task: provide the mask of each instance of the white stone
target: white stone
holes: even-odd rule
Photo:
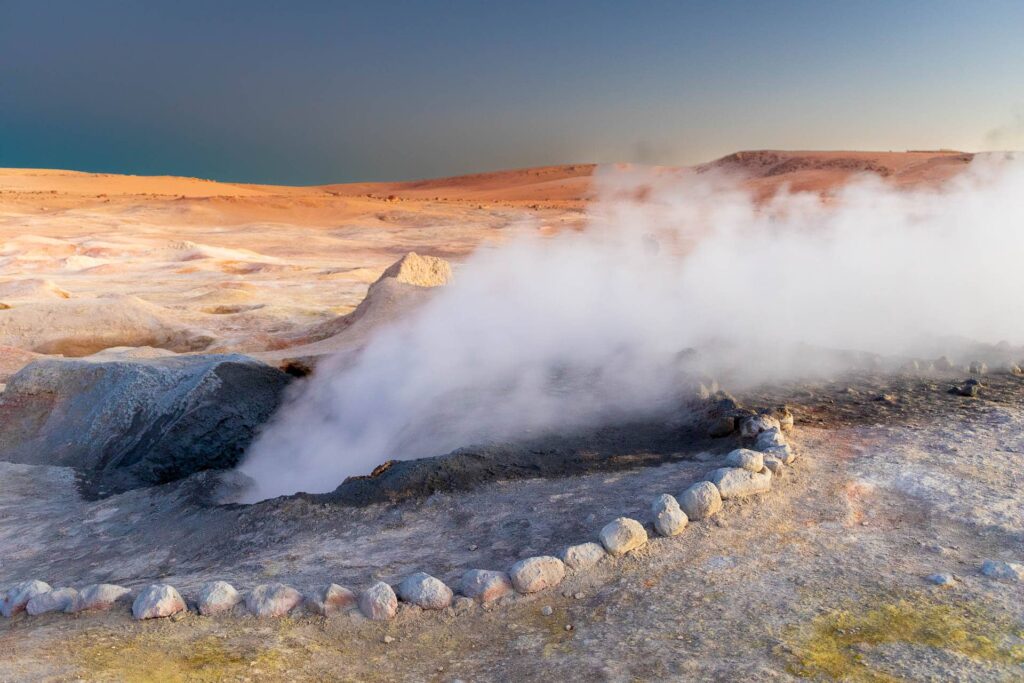
[[[514,589],[510,578],[507,573],[499,571],[472,569],[463,574],[460,585],[460,593],[469,598],[485,603],[504,597],[513,593]]]
[[[155,584],[147,587],[137,596],[132,606],[132,612],[135,619],[140,620],[167,617],[186,610],[186,604],[176,589],[166,584]]]
[[[769,415],[762,415],[748,416],[740,421],[740,435],[743,437],[755,437],[762,432],[772,429],[782,429],[779,420]]]
[[[416,605],[424,609],[443,609],[449,606],[454,596],[452,590],[445,584],[437,578],[423,572],[417,572],[399,583],[397,593],[402,600]]]
[[[771,471],[766,469],[759,473],[755,473],[745,469],[737,468],[720,468],[715,470],[708,475],[708,480],[717,487],[723,499],[742,497],[763,493],[769,491],[771,487]]]
[[[609,554],[616,556],[621,556],[645,545],[648,539],[647,533],[642,524],[630,518],[620,517],[607,524],[601,531],[599,536],[602,544]]]
[[[724,462],[729,467],[734,467],[748,470],[752,472],[760,472],[764,466],[762,453],[748,449],[737,449],[730,452],[726,457]]]
[[[787,443],[781,431],[773,428],[760,433],[756,438],[754,448],[759,451],[763,451],[769,448],[785,446]]]
[[[391,586],[383,582],[378,582],[362,593],[359,598],[359,607],[362,613],[371,620],[380,621],[392,619],[397,614],[398,602],[397,597]]]
[[[681,533],[688,524],[688,519],[673,496],[666,494],[662,494],[655,499],[652,504],[652,512],[655,527],[659,534],[670,537]]]
[[[242,600],[241,594],[230,584],[224,581],[214,581],[205,584],[201,587],[197,602],[198,611],[203,615],[212,615],[231,610]]]
[[[63,612],[73,605],[77,597],[78,593],[74,588],[66,587],[61,588],[38,594],[31,598],[26,605],[26,610],[28,614],[33,616],[50,612],[59,611]]]
[[[509,575],[514,587],[518,592],[526,594],[533,593],[558,585],[563,579],[565,575],[565,565],[560,559],[550,556],[538,556],[521,560],[513,565],[509,571]]]
[[[323,588],[306,598],[306,605],[313,613],[323,616],[329,616],[349,610],[357,606],[357,598],[351,590],[333,583]]]
[[[91,584],[80,590],[77,598],[71,607],[65,611],[76,612],[96,610],[108,610],[118,601],[130,593],[129,589],[113,584]]]
[[[278,617],[286,614],[301,603],[303,599],[299,591],[289,586],[277,582],[257,586],[246,597],[246,608],[257,617]]]
[[[790,445],[784,445],[786,446],[768,448],[763,451],[763,455],[766,457],[770,456],[778,458],[786,465],[792,464],[795,459],[795,453]]]
[[[703,520],[716,514],[722,509],[722,499],[718,488],[713,484],[707,481],[702,481],[692,485],[678,497],[680,507],[690,520]]]
[[[7,590],[0,607],[0,613],[5,617],[10,617],[26,609],[28,602],[37,595],[51,591],[52,587],[43,581],[35,580],[30,580],[15,585]]]
[[[1015,581],[1020,582],[1024,582],[1024,564],[1009,562],[989,560],[985,560],[982,565],[981,570],[982,574],[990,578]]]
[[[779,458],[771,455],[767,455],[763,457],[764,467],[771,471],[774,477],[783,477],[785,469],[783,461]]]
[[[606,552],[601,544],[593,542],[586,542],[588,543],[579,544],[566,547],[560,552],[559,557],[568,568],[574,571],[580,571],[588,569],[596,565],[600,560],[606,556]]]

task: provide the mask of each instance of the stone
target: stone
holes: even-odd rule
[[[26,612],[33,616],[55,611],[66,612],[69,607],[73,605],[78,595],[78,591],[73,588],[67,587],[63,587],[57,589],[42,593],[37,594],[30,599],[26,605]]]
[[[965,397],[977,397],[982,385],[977,379],[969,379],[961,385],[952,389],[952,392]]]
[[[939,371],[948,371],[952,370],[954,366],[951,360],[946,356],[942,356],[935,360],[933,364],[935,369]]]
[[[202,470],[230,468],[236,466],[257,432],[278,406],[291,379],[286,373],[242,355],[185,355],[146,359],[49,359],[33,362],[10,378],[0,400],[0,459],[16,463],[73,467],[87,475],[82,483],[91,494],[101,495],[170,482]]]
[[[341,613],[357,607],[357,596],[350,590],[333,583],[316,591],[306,598],[306,606],[312,612],[321,616],[329,616]]]
[[[764,463],[764,467],[771,471],[774,477],[782,477],[784,472],[784,463],[780,458],[770,455],[763,457]]]
[[[506,572],[489,570],[471,569],[463,574],[460,584],[460,593],[464,596],[477,600],[482,603],[488,603],[511,594],[515,591],[510,578]]]
[[[109,609],[120,600],[127,598],[130,593],[129,589],[113,584],[91,584],[80,590],[74,604],[66,611],[70,612],[93,611],[103,611]]]
[[[514,587],[518,592],[526,594],[534,593],[558,585],[563,579],[565,575],[565,564],[556,557],[548,556],[537,556],[524,559],[517,562],[510,568],[509,575]]]
[[[683,492],[678,498],[680,507],[690,520],[700,520],[708,518],[718,513],[722,507],[722,499],[718,488],[713,484],[707,481],[702,481],[692,485]]]
[[[763,454],[759,452],[747,449],[737,449],[730,452],[726,457],[724,461],[727,466],[740,468],[754,472],[759,472],[764,468],[763,459]]]
[[[673,496],[666,494],[662,494],[655,499],[652,504],[652,514],[654,518],[654,526],[660,535],[670,537],[679,534],[685,529],[688,523],[688,519]]]
[[[423,572],[417,572],[401,581],[398,586],[397,595],[404,601],[418,606],[424,609],[430,609],[434,610],[443,609],[449,606],[454,596],[453,591],[445,584],[437,578]]]
[[[952,587],[956,584],[956,579],[952,574],[946,573],[934,573],[927,576],[926,579],[928,582],[941,587]]]
[[[186,604],[176,589],[166,584],[154,584],[143,589],[133,602],[132,609],[133,617],[137,620],[168,617],[186,610]]]
[[[983,375],[988,373],[988,368],[987,364],[981,361],[975,361],[970,364],[968,369],[970,374],[977,375]]]
[[[771,487],[771,471],[766,469],[759,473],[755,473],[745,469],[725,467],[717,469],[708,475],[708,480],[717,487],[723,499],[743,497],[768,492]]]
[[[600,560],[606,556],[606,552],[601,544],[593,542],[586,542],[586,543],[569,546],[565,548],[560,552],[559,557],[570,570],[576,571],[580,571],[588,569],[596,565]]]
[[[608,524],[602,529],[599,535],[602,544],[609,554],[618,557],[645,545],[648,539],[647,533],[642,524],[635,520],[624,517],[619,517]]]
[[[788,445],[765,449],[762,453],[764,457],[773,457],[777,458],[787,465],[792,464],[796,457],[795,451]]]
[[[541,610],[541,614],[544,616],[552,616],[554,612],[553,608],[549,605],[545,605]]]
[[[241,594],[230,584],[224,581],[214,581],[205,584],[201,587],[197,602],[197,607],[200,614],[208,616],[231,610],[242,600]]]
[[[774,428],[761,433],[756,437],[755,442],[754,449],[758,451],[763,451],[769,448],[785,446],[787,443],[781,431]]]
[[[779,420],[769,415],[760,414],[743,418],[740,422],[740,435],[743,437],[755,437],[762,432],[775,428],[781,430],[781,425]]]
[[[7,590],[2,602],[0,602],[0,614],[9,618],[20,612],[25,610],[29,601],[36,596],[51,591],[52,587],[43,581],[35,580],[29,580],[15,585]]]
[[[387,583],[377,582],[359,596],[359,608],[363,615],[372,620],[379,621],[390,620],[396,616],[398,608],[398,599],[393,589]]]
[[[981,573],[987,577],[1002,580],[1009,580],[1019,582],[1024,582],[1024,564],[1010,562],[990,560],[985,560],[982,565],[981,569]]]
[[[719,438],[727,436],[733,433],[736,428],[736,421],[734,416],[722,416],[713,420],[708,430],[708,435],[713,438]]]
[[[276,582],[257,586],[246,597],[246,608],[257,617],[278,617],[284,615],[303,602],[303,595],[297,590],[284,584]]]

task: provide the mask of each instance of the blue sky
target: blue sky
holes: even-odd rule
[[[629,161],[693,164],[743,148],[853,149],[958,148],[1024,148],[1024,3],[920,1],[585,2],[552,0],[544,2],[217,2],[38,1],[0,0],[0,166],[49,167],[146,174],[163,173],[229,180],[296,184],[412,178],[554,163]]]

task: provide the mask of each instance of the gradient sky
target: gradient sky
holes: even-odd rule
[[[299,184],[426,177],[505,168],[572,162],[696,163],[744,148],[855,149],[957,148],[969,150],[1024,147],[1024,2],[780,0],[663,2],[541,1],[300,2],[0,0],[0,166],[65,168],[112,172],[186,175],[226,180]]]

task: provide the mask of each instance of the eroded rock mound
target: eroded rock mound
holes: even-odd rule
[[[289,378],[287,374],[239,354],[210,356],[188,356],[129,361],[45,360],[32,363],[10,379],[0,399],[0,459],[25,464],[72,466],[86,473],[89,490],[101,494],[169,482],[201,470],[229,468],[236,465],[261,424],[265,422],[278,405]]]

